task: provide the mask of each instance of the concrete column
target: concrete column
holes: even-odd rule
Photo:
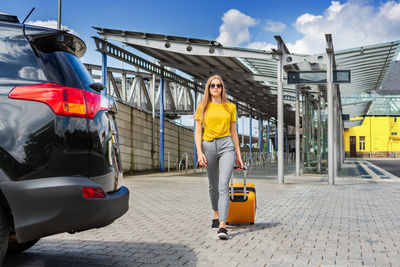
[[[295,154],[296,158],[296,176],[300,176],[300,101],[299,97],[300,91],[299,93],[300,88],[299,85],[296,85],[296,106],[295,117],[296,137],[296,150]]]
[[[321,173],[321,162],[322,158],[321,151],[321,97],[319,89],[318,92],[318,97],[317,102],[318,100],[317,106],[318,108],[317,113],[318,111],[317,118],[318,116],[317,131],[317,153],[318,160],[317,171],[319,173]]]

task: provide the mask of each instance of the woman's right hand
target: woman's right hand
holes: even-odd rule
[[[207,167],[207,162],[205,154],[201,152],[199,152],[198,155],[198,162],[201,166],[206,167]]]

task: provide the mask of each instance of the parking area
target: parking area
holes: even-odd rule
[[[19,255],[6,257],[4,266],[181,266],[332,266],[400,266],[400,179],[395,177],[388,179],[381,179],[373,176],[368,179],[362,179],[353,162],[347,161],[344,165],[341,178],[337,179],[337,186],[328,186],[326,177],[317,175],[297,178],[292,175],[293,168],[287,168],[286,185],[277,185],[273,167],[266,170],[253,170],[249,175],[249,182],[256,184],[257,194],[256,224],[249,226],[229,226],[230,239],[226,241],[218,240],[216,230],[210,228],[212,215],[208,194],[208,184],[206,174],[156,174],[126,177],[124,183],[131,190],[130,209],[127,214],[108,227],[75,234],[61,234],[45,238],[32,248]]]

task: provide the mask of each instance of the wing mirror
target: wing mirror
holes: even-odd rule
[[[105,88],[105,85],[101,83],[93,83],[89,85],[89,87],[97,92],[101,93],[100,92]]]

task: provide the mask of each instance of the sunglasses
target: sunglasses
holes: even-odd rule
[[[222,88],[222,84],[209,84],[211,85],[208,87],[212,88],[216,88],[214,87],[218,88]]]

